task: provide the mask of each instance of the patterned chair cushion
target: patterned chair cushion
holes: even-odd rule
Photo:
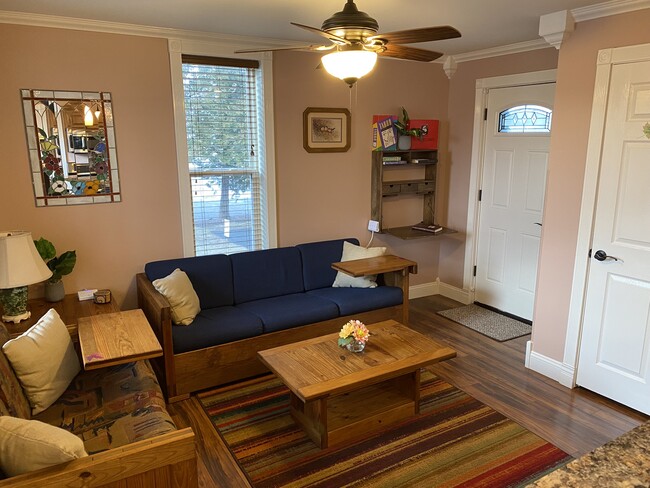
[[[10,338],[9,334],[5,326],[0,321],[0,415],[7,415],[27,419],[31,419],[31,407],[14,372],[1,348]]]
[[[165,401],[154,373],[147,360],[112,367],[83,372],[78,375],[58,400],[46,410],[33,418],[66,429],[82,438],[87,452],[91,454],[121,446],[176,430],[175,425],[165,408]]]

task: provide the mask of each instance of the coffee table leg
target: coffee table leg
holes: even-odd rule
[[[409,398],[413,401],[414,413],[416,415],[420,413],[420,371],[419,369],[415,371],[395,379],[395,385],[403,395]]]
[[[304,402],[292,392],[290,394],[290,412],[295,421],[299,424],[311,439],[322,449],[328,447],[327,422],[327,398],[318,399],[308,402]]]

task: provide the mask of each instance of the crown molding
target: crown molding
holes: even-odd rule
[[[0,23],[75,30],[137,36],[210,42],[241,47],[279,47],[302,46],[305,44],[294,41],[276,39],[233,35],[160,27],[86,19],[9,11],[0,11]]]
[[[548,48],[548,44],[542,39],[534,39],[536,40],[527,41],[501,46],[480,50],[459,54],[454,54],[453,56],[456,62],[458,63],[493,57],[519,53]]]
[[[620,14],[648,8],[650,8],[650,0],[613,0],[608,2],[577,8],[571,10],[573,17],[576,22],[586,21],[608,16]]]

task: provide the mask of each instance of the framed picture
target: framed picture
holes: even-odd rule
[[[312,153],[325,152],[345,152],[349,150],[351,144],[350,113],[347,109],[341,108],[320,108],[308,107],[303,113],[303,145],[305,150]]]

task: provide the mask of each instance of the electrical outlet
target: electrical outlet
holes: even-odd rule
[[[374,232],[379,232],[380,228],[379,227],[379,223],[378,221],[370,220],[368,222],[368,230]]]

